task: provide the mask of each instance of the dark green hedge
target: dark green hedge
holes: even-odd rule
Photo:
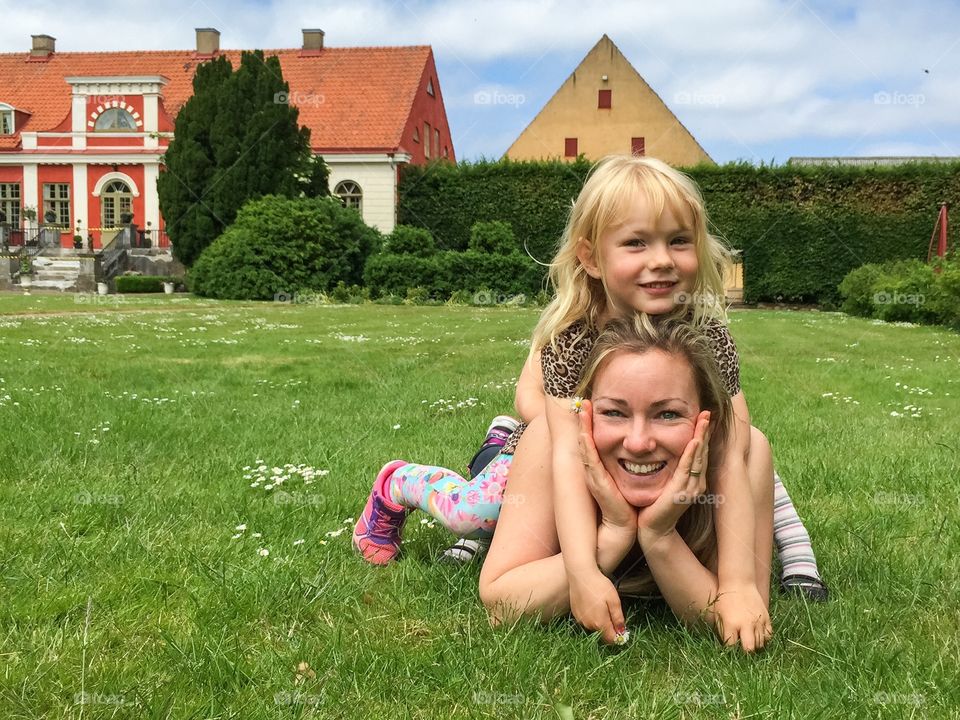
[[[890,167],[806,166],[757,167],[743,163],[685,169],[701,187],[714,232],[725,237],[731,246],[743,252],[746,301],[839,302],[838,284],[849,271],[864,264],[896,259],[924,258],[941,201],[960,204],[960,164],[916,163]],[[470,229],[474,222],[500,220],[510,223],[518,239],[518,249],[526,248],[538,261],[550,261],[566,220],[566,214],[590,166],[583,159],[575,163],[547,162],[486,162],[404,167],[400,187],[399,222],[430,229],[441,249],[460,250],[469,246]]]
[[[442,251],[430,256],[422,256],[382,253],[369,257],[364,274],[364,283],[373,298],[389,295],[406,297],[410,288],[423,288],[430,299],[447,300],[457,291],[476,293],[482,290],[491,291],[491,299],[476,304],[495,304],[520,293],[532,299],[542,288],[543,272],[533,261],[517,252],[507,255],[496,255],[469,250],[464,252]]]
[[[119,293],[144,293],[163,292],[163,282],[173,282],[177,284],[183,283],[183,278],[163,276],[148,276],[124,275],[116,277],[116,291]]]
[[[466,250],[469,246],[472,226],[477,222],[502,221],[509,223],[517,239],[519,251],[524,247],[541,262],[549,262],[565,224],[570,204],[579,192],[590,166],[586,161],[529,163],[506,161],[453,164],[440,162],[425,166],[404,166],[399,193],[398,223],[423,227],[430,230],[441,250]]]

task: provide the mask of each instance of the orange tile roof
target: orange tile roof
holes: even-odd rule
[[[406,46],[402,47],[328,48],[310,54],[297,49],[264,50],[265,56],[279,56],[284,77],[290,86],[291,101],[300,108],[299,123],[310,128],[313,149],[332,152],[398,151],[402,135],[431,50],[429,46]],[[141,51],[133,52],[57,52],[46,62],[28,61],[29,53],[0,53],[0,101],[32,114],[17,131],[50,131],[65,120],[71,108],[71,88],[63,78],[73,76],[162,75],[169,80],[162,90],[162,107],[173,118],[192,92],[192,79],[199,60],[194,51]],[[19,135],[0,137],[0,151],[20,148]],[[220,53],[227,56],[235,69],[239,66],[241,50],[226,50]]]

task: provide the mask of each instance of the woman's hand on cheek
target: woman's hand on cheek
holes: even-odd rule
[[[637,525],[637,510],[626,501],[613,479],[602,464],[593,439],[593,409],[591,400],[583,400],[579,414],[580,427],[579,444],[581,457],[586,471],[588,489],[600,508],[604,524],[614,529],[627,531],[632,535],[634,529]]]
[[[703,494],[706,488],[710,411],[703,411],[697,417],[694,435],[687,445],[672,478],[668,481],[661,494],[655,502],[639,511],[637,520],[638,526],[638,538],[642,546],[647,543],[670,534],[675,530],[676,524],[692,503]]]

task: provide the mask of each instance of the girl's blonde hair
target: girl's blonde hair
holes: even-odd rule
[[[616,319],[607,324],[595,344],[588,359],[578,392],[582,397],[590,397],[597,377],[614,357],[625,354],[644,354],[653,351],[660,351],[686,361],[692,373],[701,411],[710,410],[710,442],[707,472],[707,499],[719,500],[713,493],[713,475],[718,467],[733,418],[732,404],[719,373],[711,348],[705,336],[687,322],[667,316],[651,316],[637,312],[632,319]],[[705,504],[698,502],[689,507],[677,524],[678,531],[690,549],[704,564],[708,564],[716,550],[712,502]],[[646,564],[639,562],[635,552],[627,556],[615,573],[618,591],[626,596],[648,594],[656,590],[656,584]]]
[[[733,252],[708,232],[706,212],[699,189],[689,177],[656,158],[621,155],[607,156],[593,166],[581,191],[572,206],[558,250],[549,267],[549,278],[556,295],[545,309],[534,331],[532,344],[534,352],[554,342],[558,334],[577,321],[585,321],[584,332],[600,329],[601,317],[608,303],[603,281],[592,278],[587,274],[577,255],[580,239],[590,242],[593,260],[603,271],[603,258],[598,254],[599,239],[609,229],[623,223],[638,194],[648,201],[658,217],[667,206],[679,219],[690,219],[698,262],[698,273],[691,296],[694,325],[698,326],[712,318],[726,323],[724,275],[732,263]],[[688,315],[688,303],[680,303],[671,315]]]

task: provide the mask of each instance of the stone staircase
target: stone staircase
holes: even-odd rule
[[[76,259],[59,257],[49,257],[38,255],[31,260],[34,270],[34,276],[31,287],[38,289],[56,289],[62,291],[77,291],[81,267],[80,261]]]

